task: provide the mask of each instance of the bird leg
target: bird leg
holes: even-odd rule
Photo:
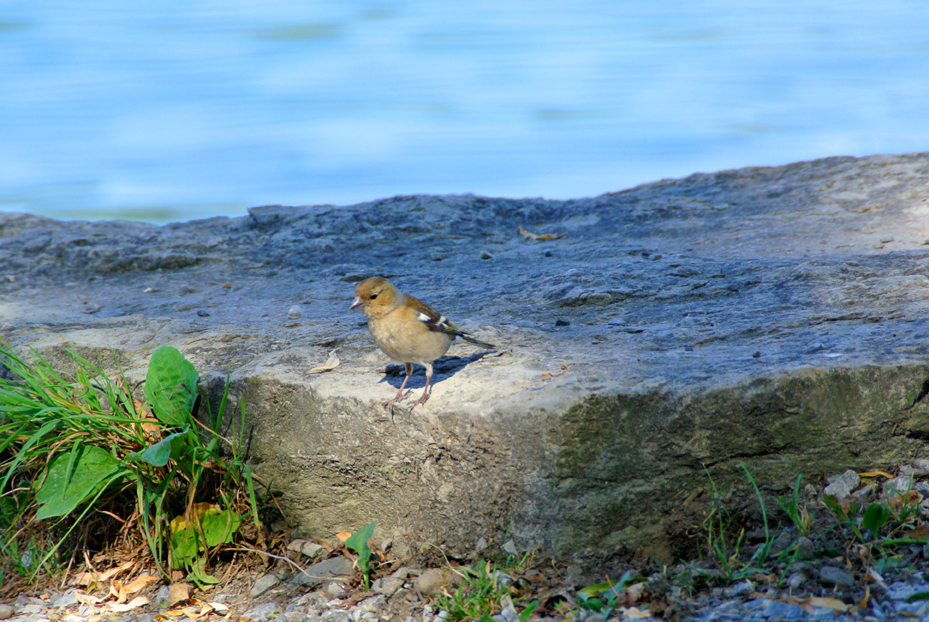
[[[424,404],[429,398],[431,394],[430,389],[430,384],[432,373],[432,364],[426,364],[426,382],[424,390],[422,395],[419,400],[413,403],[410,408],[412,410],[417,405]]]
[[[407,398],[409,394],[404,395],[403,392],[406,384],[413,372],[413,365],[410,363],[405,363],[406,374],[403,382],[396,396],[385,404],[385,407],[393,406],[394,404]],[[427,379],[427,386],[428,384],[428,377]]]

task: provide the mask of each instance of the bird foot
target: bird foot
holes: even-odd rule
[[[430,398],[431,393],[427,391],[424,391],[423,395],[415,402],[410,406],[410,411],[418,405],[423,404]]]
[[[401,391],[392,399],[384,403],[384,406],[388,408],[393,406],[395,404],[406,399],[411,395],[412,391],[405,392],[405,394]]]

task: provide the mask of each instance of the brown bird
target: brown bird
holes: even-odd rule
[[[429,387],[433,371],[432,362],[445,354],[456,336],[484,348],[491,349],[497,347],[479,340],[459,330],[457,326],[425,303],[401,292],[389,281],[382,277],[371,277],[356,285],[354,301],[349,309],[361,308],[368,319],[368,326],[375,343],[381,350],[394,360],[405,363],[406,376],[396,396],[386,404],[391,405],[406,398],[402,392],[413,371],[413,363],[425,366],[426,382],[423,394],[412,406],[425,403],[430,395]]]

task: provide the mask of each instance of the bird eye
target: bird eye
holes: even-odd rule
[[[379,294],[371,294],[370,297],[371,300],[376,299],[378,295]]]

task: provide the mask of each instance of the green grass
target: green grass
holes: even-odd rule
[[[252,472],[237,453],[235,442],[225,442],[212,430],[225,412],[227,393],[209,427],[194,418],[198,377],[192,365],[174,348],[161,347],[152,354],[143,400],[136,399],[119,369],[112,375],[73,352],[67,354],[74,371],[66,376],[33,352],[31,365],[0,341],[0,362],[12,372],[13,380],[0,379],[0,570],[5,578],[20,577],[32,582],[41,576],[54,578],[96,556],[100,562],[147,557],[166,577],[171,569],[184,570],[198,585],[215,581],[207,572],[210,556],[233,540],[260,540],[261,528]]]

